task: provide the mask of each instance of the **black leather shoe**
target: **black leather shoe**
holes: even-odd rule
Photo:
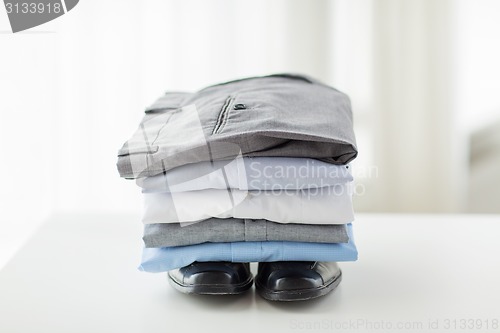
[[[263,262],[259,263],[257,275],[255,279],[255,284],[257,292],[265,299],[275,301],[292,301],[307,300],[326,295],[337,287],[341,280],[342,275],[341,271],[336,262],[284,261],[278,262]]]
[[[176,289],[184,293],[189,294],[224,295],[233,294],[239,294],[244,292],[251,288],[253,281],[253,277],[250,271],[250,267],[249,263],[213,262],[195,262],[187,266],[177,269],[169,271],[168,274],[170,284]]]

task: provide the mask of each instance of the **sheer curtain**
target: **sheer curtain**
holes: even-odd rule
[[[374,9],[374,39],[373,66],[375,79],[373,83],[375,119],[374,151],[376,164],[380,171],[374,190],[378,195],[374,200],[376,210],[409,212],[455,212],[460,210],[464,197],[465,155],[466,139],[458,132],[455,108],[456,80],[459,74],[453,56],[456,40],[452,28],[455,9],[452,1],[407,1],[385,0],[376,2]]]

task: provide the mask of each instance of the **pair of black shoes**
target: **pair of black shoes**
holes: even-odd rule
[[[256,291],[265,299],[275,301],[291,301],[308,300],[325,295],[334,290],[340,282],[342,277],[341,271],[336,262],[286,261],[279,262],[261,262],[258,266],[258,272],[255,278]],[[251,272],[249,263],[213,262],[196,262],[190,265],[168,272],[169,280],[172,286],[183,293],[192,294],[224,295],[244,293],[250,289],[253,283],[253,276]]]

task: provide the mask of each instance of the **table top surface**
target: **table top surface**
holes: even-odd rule
[[[31,239],[0,272],[0,333],[24,332],[93,332],[170,332],[174,329],[185,330],[256,332],[264,328],[269,332],[328,330],[360,332],[392,330],[410,332],[448,332],[457,331],[500,332],[500,215],[412,215],[358,214],[353,226],[360,259],[353,263],[341,263],[343,280],[337,290],[327,296],[307,302],[277,303],[262,300],[253,290],[241,296],[192,296],[181,294],[168,285],[165,272],[157,275],[137,271],[142,245],[142,227],[137,216],[103,215],[58,215],[48,220]],[[257,266],[252,264],[254,275]]]

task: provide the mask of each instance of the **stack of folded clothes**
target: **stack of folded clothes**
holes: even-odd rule
[[[206,294],[237,294],[248,290],[254,282],[249,266],[250,261],[259,263],[255,284],[260,295],[269,300],[304,300],[324,295],[333,290],[341,281],[341,272],[336,262],[357,260],[357,251],[353,240],[352,178],[348,163],[357,156],[349,99],[346,95],[309,77],[289,74],[280,74],[239,80],[211,86],[195,93],[167,93],[146,110],[146,114],[138,129],[119,151],[118,169],[122,177],[133,178],[142,189],[144,201],[143,221],[145,246],[140,269],[149,272],[167,272],[172,286],[185,293]]]

